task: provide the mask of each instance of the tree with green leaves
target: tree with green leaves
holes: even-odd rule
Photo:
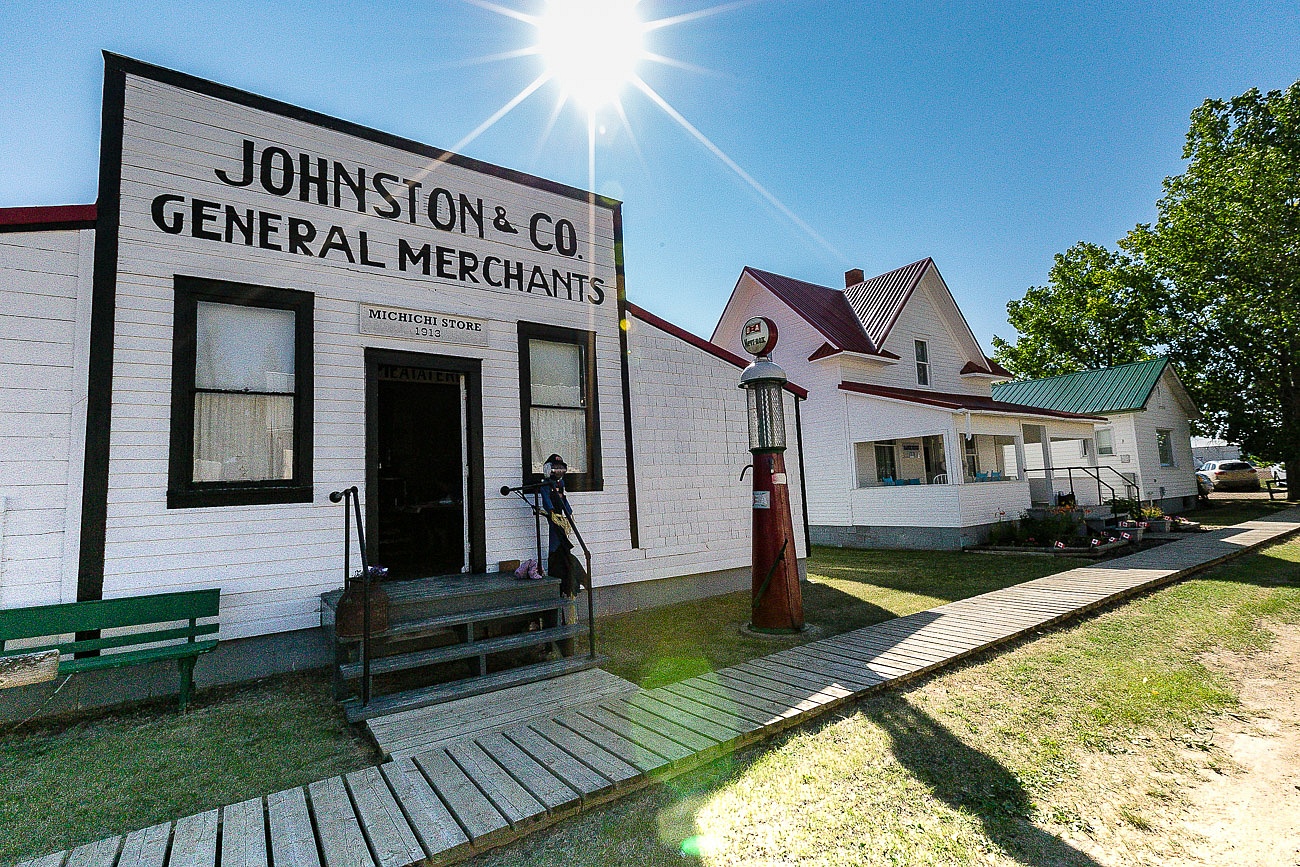
[[[1205,409],[1209,431],[1240,443],[1247,453],[1282,457],[1291,471],[1300,468],[1300,80],[1285,90],[1266,93],[1253,89],[1229,101],[1209,99],[1193,112],[1184,153],[1186,171],[1165,181],[1155,224],[1137,226],[1120,244],[1155,273],[1164,288],[1162,305],[1172,326],[1167,335],[1186,383]],[[1292,484],[1289,499],[1300,499],[1300,486]]]
[[[1151,358],[1158,348],[1159,285],[1147,269],[1123,251],[1112,251],[1095,243],[1079,242],[1064,253],[1057,254],[1045,286],[1031,287],[1023,299],[1008,302],[1008,320],[1021,335],[1014,344],[994,336],[994,359],[1020,378],[1039,378],[1082,370],[1103,368]]]

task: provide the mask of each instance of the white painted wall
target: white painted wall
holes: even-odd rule
[[[84,436],[85,384],[93,230],[65,231],[28,231],[0,234],[0,401],[0,608],[75,601]]]
[[[871,383],[895,387],[989,396],[991,392],[990,380],[986,378],[962,378],[959,371],[972,359],[966,339],[959,338],[954,326],[940,311],[948,307],[937,293],[943,292],[942,284],[934,269],[929,269],[905,306],[882,348],[901,357],[896,364],[882,368]],[[924,387],[918,383],[914,340],[926,340],[930,367],[930,384]]]

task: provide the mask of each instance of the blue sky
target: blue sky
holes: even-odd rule
[[[759,0],[649,34],[648,48],[693,68],[644,63],[638,69],[645,82],[827,243],[821,243],[747,184],[638,90],[623,96],[631,135],[616,114],[602,114],[596,150],[596,190],[623,200],[628,298],[706,337],[745,264],[836,287],[849,267],[879,273],[928,255],[934,258],[987,352],[992,334],[1011,336],[1004,304],[1045,279],[1053,254],[1082,239],[1111,245],[1135,223],[1152,220],[1162,178],[1178,171],[1189,112],[1205,98],[1286,86],[1300,77],[1300,4],[1292,2],[934,4]],[[534,44],[534,27],[460,0],[405,3],[17,2],[2,0],[0,12],[0,207],[90,202],[95,196],[104,48],[439,146],[455,145],[541,72],[537,56],[473,64],[469,61]],[[542,142],[558,89],[548,84],[461,151],[471,156],[586,188],[588,176],[585,116],[570,106]],[[718,0],[642,0],[641,15],[654,20],[709,8]],[[539,12],[542,0],[493,0],[520,11]]]

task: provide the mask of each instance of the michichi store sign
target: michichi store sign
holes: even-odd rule
[[[193,109],[196,102],[209,102],[210,116],[188,110],[171,119],[160,116],[173,107],[156,100],[138,113],[128,110],[126,132],[131,134],[133,115],[140,118],[140,128],[161,127],[183,134],[149,142],[148,154],[157,157],[146,208],[149,228],[160,235],[188,237],[215,246],[255,249],[288,259],[309,260],[400,277],[590,305],[602,305],[615,289],[613,228],[608,203],[577,200],[571,190],[558,194],[460,165],[450,158],[434,158],[303,124],[299,135],[281,117],[270,123],[255,109],[240,111],[216,99],[186,93],[175,109]]]

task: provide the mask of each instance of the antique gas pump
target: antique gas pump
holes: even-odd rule
[[[787,380],[785,373],[769,356],[777,341],[778,333],[774,323],[764,317],[754,317],[744,324],[741,344],[757,358],[742,372],[739,386],[747,391],[749,447],[753,456],[752,547],[752,619],[750,628],[756,631],[781,634],[800,632],[805,628],[785,465],[786,431],[783,408],[783,387]]]

